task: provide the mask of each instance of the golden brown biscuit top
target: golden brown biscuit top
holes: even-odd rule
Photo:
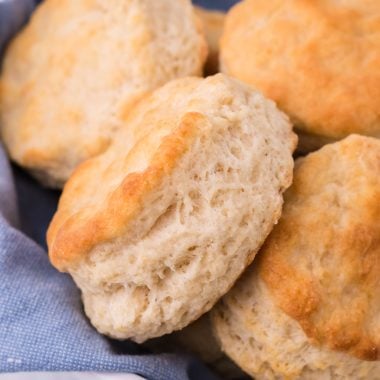
[[[330,145],[297,161],[293,186],[285,193],[285,204],[282,217],[262,249],[260,263],[260,274],[273,296],[277,305],[299,323],[315,345],[324,345],[331,349],[346,352],[362,359],[380,360],[380,140],[353,135],[340,142]]]
[[[340,1],[322,0],[246,0],[236,5],[228,14],[221,42],[221,63],[223,71],[232,75],[257,87],[268,97],[276,101],[280,107],[291,116],[296,126],[309,133],[339,139],[351,133],[358,133],[380,137],[380,2],[376,0],[357,1],[349,0]]]
[[[52,220],[48,233],[49,256],[53,264],[60,270],[67,270],[79,264],[96,246],[112,241],[122,236],[126,239],[139,240],[144,232],[136,221],[144,208],[155,197],[154,193],[168,177],[172,175],[179,161],[200,137],[210,138],[213,125],[210,121],[212,117],[224,124],[225,114],[231,115],[233,121],[248,114],[252,108],[239,106],[254,96],[267,102],[260,94],[253,92],[251,88],[221,74],[204,79],[191,77],[173,81],[147,95],[134,107],[126,109],[123,127],[119,130],[107,151],[100,155],[83,163],[76,169],[64,188],[57,212]],[[279,113],[281,121],[285,120],[284,137],[291,147],[281,145],[282,151],[293,148],[296,141],[286,117]],[[273,109],[275,104],[268,102]],[[280,140],[283,135],[276,135]]]
[[[121,235],[131,227],[130,222],[143,206],[144,200],[164,177],[170,173],[178,160],[186,151],[196,135],[200,125],[208,120],[196,113],[178,114],[175,105],[166,107],[165,115],[158,112],[163,102],[167,101],[164,90],[151,93],[133,109],[128,110],[124,128],[120,131],[115,141],[105,153],[81,164],[67,183],[59,203],[59,207],[49,227],[47,236],[51,261],[59,270],[67,270],[68,265],[74,265],[84,257],[97,244],[108,241]],[[199,78],[185,78],[177,84],[170,85],[174,91],[190,91],[202,80]],[[93,183],[100,179],[99,187],[95,188]]]

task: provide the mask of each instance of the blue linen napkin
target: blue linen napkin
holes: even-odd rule
[[[79,293],[68,275],[59,273],[50,265],[45,251],[38,245],[17,229],[17,210],[11,172],[3,150],[0,145],[0,343],[0,372],[39,371],[79,371],[126,372],[138,374],[148,379],[161,380],[195,379],[216,380],[217,378],[196,360],[188,356],[167,354],[157,355],[150,355],[140,346],[131,342],[113,342],[100,335],[90,326],[83,313]],[[37,203],[43,202],[43,197]]]
[[[59,193],[44,189],[17,167],[13,167],[13,173],[0,143],[0,372],[41,371],[78,371],[123,372],[134,373],[153,380],[179,380],[183,379],[210,380],[218,379],[201,362],[187,355],[171,354],[152,355],[143,347],[129,341],[120,342],[108,339],[96,332],[88,322],[83,312],[79,293],[69,276],[58,272],[50,265],[46,254],[45,235],[48,224],[56,208]],[[0,54],[7,41],[21,26],[25,22],[37,1],[29,0],[0,0]],[[225,9],[236,1],[232,0],[197,0],[196,4]]]
[[[25,21],[29,15],[32,11],[35,5],[35,1],[31,0],[0,0],[0,55],[1,53],[6,41],[14,34]]]

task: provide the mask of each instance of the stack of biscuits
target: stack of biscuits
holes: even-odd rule
[[[0,137],[11,159],[31,173],[43,185],[64,190],[47,235],[50,261],[58,270],[69,273],[80,289],[86,314],[97,331],[115,339],[131,339],[155,348],[165,345],[190,349],[221,371],[224,378],[233,378],[238,367],[254,379],[331,379],[380,380],[380,139],[380,2],[376,0],[242,0],[226,14],[193,7],[189,0],[44,0],[27,25],[7,47],[0,75]],[[222,351],[236,364],[226,363]]]

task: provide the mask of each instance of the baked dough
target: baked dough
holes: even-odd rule
[[[152,352],[157,354],[168,353],[178,353],[180,352],[197,356],[204,363],[216,373],[224,380],[235,380],[244,378],[245,374],[230,358],[221,351],[219,344],[214,336],[208,312],[200,318],[183,329],[170,334],[165,335],[159,338],[152,339],[144,343],[144,347],[148,348]]]
[[[193,8],[189,0],[45,0],[36,10],[29,23],[12,42],[6,53],[0,83],[0,97],[1,101],[0,124],[1,136],[12,159],[27,169],[45,185],[61,188],[76,166],[86,159],[102,152],[109,146],[117,129],[121,127],[121,116],[146,92],[162,85],[172,79],[192,75],[201,75],[207,52],[207,47],[200,24],[194,15]]]
[[[380,138],[380,2],[376,0],[357,1],[352,0],[246,0],[239,3],[228,13],[221,42],[221,63],[222,71],[254,86],[276,102],[279,107],[290,116],[300,137],[299,152],[304,153],[316,149],[327,143],[339,140],[352,133],[356,133]]]
[[[293,184],[285,194],[284,210],[278,225],[274,228],[252,266],[233,289],[213,312],[213,324],[224,351],[242,368],[257,379],[332,379],[372,380],[380,379],[380,159],[380,139],[353,135],[341,141],[325,146],[320,150],[296,161]]]
[[[146,97],[128,115],[112,146],[103,154],[80,165],[66,185],[56,214],[48,231],[49,258],[57,268],[70,273],[82,291],[85,310],[95,327],[101,332],[116,338],[130,338],[138,342],[182,328],[209,310],[222,295],[226,293],[254,256],[280,216],[283,202],[282,193],[292,182],[293,163],[292,154],[297,141],[287,117],[259,93],[237,81],[220,74],[206,79],[189,78],[173,81]]]

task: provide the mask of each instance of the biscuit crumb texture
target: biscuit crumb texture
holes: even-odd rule
[[[53,187],[62,187],[76,166],[84,160],[102,152],[109,146],[116,131],[120,128],[122,115],[147,92],[160,86],[173,79],[193,75],[201,75],[207,52],[207,47],[200,24],[195,18],[191,2],[187,0],[45,0],[35,11],[29,23],[14,39],[7,50],[0,80],[1,105],[0,122],[2,139],[12,159],[27,169],[44,184]]]
[[[224,351],[246,371],[259,379],[364,379],[369,380],[380,379],[380,278],[380,140],[358,135],[352,135],[341,141],[327,145],[318,151],[296,161],[293,185],[286,191],[283,212],[279,222],[265,242],[253,266],[224,299],[213,314],[213,324]]]
[[[292,153],[297,141],[287,117],[276,109],[275,104],[241,83],[220,74],[206,79],[190,78],[173,81],[145,98],[127,118],[125,127],[109,150],[102,155],[81,165],[65,187],[58,211],[49,229],[48,238],[50,258],[56,267],[70,273],[82,291],[85,310],[94,325],[100,332],[119,339],[130,338],[138,342],[183,328],[209,310],[222,295],[226,293],[254,256],[280,216],[283,202],[282,194],[292,181],[293,162]]]

